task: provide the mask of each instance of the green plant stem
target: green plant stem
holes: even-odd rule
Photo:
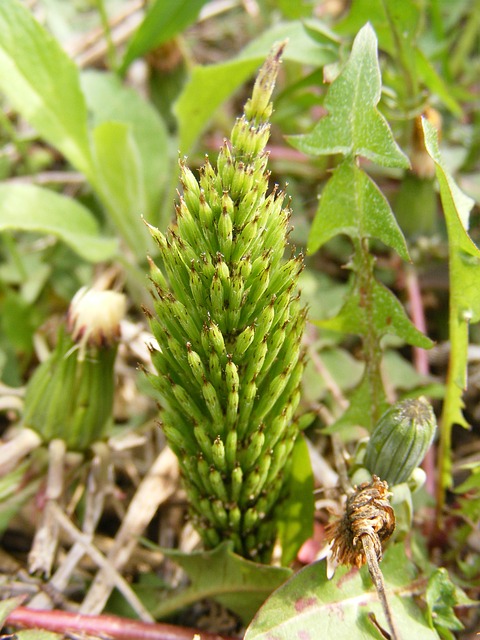
[[[105,39],[107,47],[107,57],[110,69],[116,72],[118,68],[118,65],[116,52],[112,37],[111,30],[104,2],[104,0],[96,0],[96,4],[98,9],[102,25],[104,31]]]
[[[397,26],[391,15],[388,0],[383,0],[385,12],[390,28],[395,46],[397,50],[399,64],[402,70],[407,90],[405,95],[412,98],[419,95],[419,87],[414,65],[410,64],[408,58],[411,51],[416,45],[415,41],[405,39],[402,34],[398,31]],[[403,105],[406,111],[406,105]]]
[[[374,259],[369,250],[369,242],[366,237],[354,242],[356,253],[354,260],[354,268],[358,282],[358,288],[360,295],[360,304],[365,309],[367,321],[363,338],[363,354],[365,362],[365,376],[368,381],[371,400],[371,422],[372,426],[378,421],[381,415],[385,394],[382,381],[381,368],[382,351],[379,337],[375,329],[375,323],[373,317],[376,303],[373,297],[373,289],[374,275],[373,271]]]
[[[450,57],[450,69],[454,77],[458,76],[465,67],[471,54],[475,51],[478,52],[478,41],[480,30],[480,2],[477,0],[470,9],[466,16],[466,21],[461,30],[461,35],[458,40]]]
[[[446,42],[446,35],[445,28],[441,12],[441,4],[440,0],[431,0],[429,12],[430,12],[430,18],[432,25],[432,29],[435,37],[435,41],[440,42]],[[442,75],[449,84],[452,80],[452,75],[449,61],[448,50],[446,49],[441,55],[441,63]]]

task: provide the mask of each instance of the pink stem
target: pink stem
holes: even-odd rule
[[[416,273],[414,269],[407,267],[405,271],[405,282],[407,294],[410,302],[410,312],[413,323],[417,329],[425,333],[427,332],[427,326],[419,281]],[[427,453],[422,465],[426,473],[426,488],[429,494],[434,496],[436,492],[435,483],[435,449],[433,445]],[[413,360],[416,370],[422,375],[429,375],[430,372],[427,351],[423,348],[413,347]]]
[[[427,327],[420,287],[416,272],[412,269],[407,267],[406,272],[406,288],[410,304],[410,312],[413,323],[421,332],[426,333]],[[428,375],[430,371],[429,368],[428,356],[426,350],[418,347],[413,347],[413,359],[416,370],[423,375]]]
[[[6,623],[11,626],[30,629],[35,628],[61,633],[76,632],[87,634],[107,636],[116,640],[191,640],[197,632],[202,640],[238,640],[231,637],[217,635],[179,626],[161,623],[153,624],[112,615],[84,615],[56,610],[51,611],[30,609],[26,607],[17,607],[7,618]]]

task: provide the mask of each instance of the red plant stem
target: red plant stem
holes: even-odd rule
[[[196,633],[201,640],[239,640],[234,638],[169,624],[159,623],[153,624],[112,615],[84,615],[56,610],[51,611],[30,609],[26,607],[18,607],[7,617],[6,624],[15,627],[34,629],[41,629],[61,633],[77,632],[104,636],[117,640],[192,640]]]
[[[407,267],[405,270],[405,285],[410,304],[410,313],[414,326],[425,334],[427,333],[427,326],[419,281],[416,272],[413,268]],[[426,473],[426,488],[429,494],[434,496],[436,492],[435,481],[436,470],[435,469],[435,449],[432,445],[427,453],[422,465]],[[417,347],[413,347],[413,360],[416,370],[422,375],[428,376],[430,372],[427,351]]]
[[[426,334],[427,330],[427,326],[421,294],[421,291],[417,275],[414,269],[407,267],[405,271],[405,283],[410,305],[410,312],[413,323],[417,329]],[[416,370],[423,375],[429,375],[429,367],[428,356],[426,350],[418,347],[413,347],[413,359]]]

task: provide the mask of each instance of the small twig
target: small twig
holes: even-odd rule
[[[339,482],[343,491],[347,496],[351,494],[353,490],[350,480],[348,476],[348,471],[345,459],[345,448],[339,436],[335,434],[332,434],[331,438],[335,463],[335,466],[339,475]]]
[[[82,530],[85,538],[75,542],[49,582],[47,592],[40,593],[29,602],[31,607],[44,609],[52,607],[52,600],[46,593],[61,593],[65,591],[71,576],[80,561],[85,554],[85,541],[87,540],[91,543],[97,525],[103,511],[104,502],[110,458],[108,446],[104,443],[98,442],[93,447],[96,454],[92,461],[89,476],[87,482],[87,488],[85,514]]]
[[[115,46],[113,41],[111,29],[107,13],[104,2],[104,0],[96,0],[97,9],[98,9],[104,34],[107,51],[107,57],[111,72],[117,70],[117,58]]]
[[[388,624],[391,636],[391,640],[400,640],[400,636],[397,632],[389,602],[387,597],[384,579],[378,561],[377,556],[373,542],[369,534],[365,534],[360,537],[367,562],[369,572],[378,595]]]
[[[49,461],[46,494],[46,500],[43,511],[40,524],[35,534],[29,556],[29,568],[32,573],[39,571],[48,576],[51,571],[58,542],[58,522],[55,516],[55,508],[63,490],[64,470],[66,447],[65,442],[60,439],[54,439],[49,446]]]
[[[86,616],[75,613],[60,611],[46,611],[30,609],[25,607],[18,607],[7,617],[6,624],[15,627],[34,629],[41,629],[65,634],[74,632],[84,634],[90,634],[96,637],[107,637],[117,640],[192,640],[197,630],[168,624],[158,623],[153,624],[111,615]],[[239,640],[230,637],[200,631],[199,635],[202,640]]]
[[[316,370],[323,379],[328,390],[340,409],[344,411],[348,408],[349,404],[342,391],[328,370],[317,350],[314,348],[313,343],[314,336],[309,334],[309,345],[308,354]],[[311,333],[313,329],[309,328],[309,333]]]
[[[119,590],[138,616],[145,622],[153,622],[153,618],[145,608],[125,579],[117,572],[108,559],[103,556],[91,543],[88,534],[87,536],[77,529],[56,503],[53,503],[51,507],[57,523],[67,534],[74,542],[82,545],[86,554],[98,565],[107,576],[112,585]]]
[[[17,176],[12,177],[5,181],[9,184],[34,184],[38,185],[53,184],[80,186],[84,185],[86,182],[86,178],[81,173],[75,172],[46,171],[44,172],[40,172],[33,175]]]
[[[136,545],[141,534],[153,517],[160,504],[168,499],[175,491],[177,487],[178,469],[176,458],[170,449],[164,449],[150,469],[140,485],[128,508],[112,547],[108,554],[109,568],[113,567],[118,571],[126,564]],[[81,609],[81,613],[100,613],[103,609],[114,586],[109,572],[102,568],[97,574],[83,602]]]
[[[16,467],[18,462],[41,444],[41,437],[35,432],[26,428],[22,428],[16,436],[9,441],[0,446],[0,477],[5,475]]]

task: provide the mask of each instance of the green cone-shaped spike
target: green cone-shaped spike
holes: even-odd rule
[[[276,186],[269,195],[266,146],[270,127],[268,119],[272,111],[271,99],[283,45],[276,48],[261,70],[243,116],[234,125],[230,141],[224,141],[215,167],[206,159],[198,181],[182,159],[180,166],[183,191],[177,210],[177,221],[164,235],[152,228],[164,265],[165,279],[152,264],[156,315],[150,322],[163,354],[152,354],[161,382],[151,381],[163,397],[165,435],[180,459],[193,520],[207,547],[229,538],[240,555],[268,561],[276,538],[276,514],[288,473],[288,458],[298,431],[293,415],[298,402],[303,359],[300,354],[305,315],[295,288],[303,263],[302,255],[283,260],[290,210],[284,207],[285,195]]]

